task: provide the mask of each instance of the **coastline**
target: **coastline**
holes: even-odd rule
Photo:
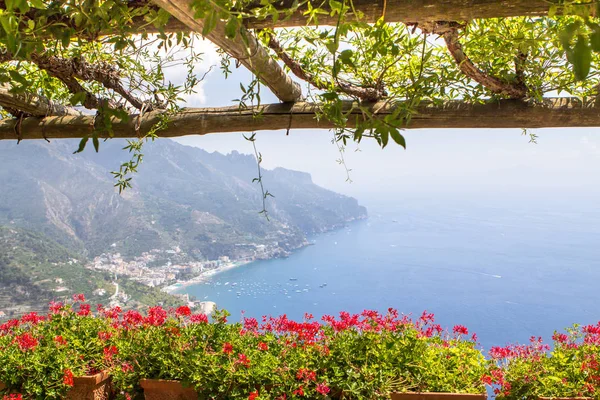
[[[165,287],[161,289],[161,291],[172,294],[177,290],[192,285],[204,282],[207,279],[213,276],[232,269],[255,262],[253,261],[237,261],[235,262],[231,262],[224,266],[219,267],[202,273],[194,277],[187,281],[183,282],[179,282]]]
[[[202,273],[184,282],[178,282],[162,288],[161,291],[171,294],[175,294],[176,291],[189,286],[205,282],[209,278],[229,270],[255,262],[260,260],[256,260],[252,261],[239,261],[231,262],[226,265]],[[334,225],[329,227],[320,232],[313,232],[313,235],[319,235],[341,229],[351,223],[363,220],[368,219],[368,215],[364,215],[344,221],[344,224]],[[306,238],[303,244],[291,250],[290,254],[305,247],[313,245],[315,243]]]

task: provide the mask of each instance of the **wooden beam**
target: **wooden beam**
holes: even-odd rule
[[[239,32],[233,40],[227,38],[224,21],[218,21],[215,27],[206,37],[233,57],[238,60],[261,79],[281,101],[288,102],[298,101],[303,97],[300,85],[293,81],[276,61],[271,58],[267,51],[250,32],[242,28],[243,32]],[[203,28],[203,22],[194,18],[190,6],[193,0],[154,0],[155,3],[168,12],[195,32],[201,33]],[[242,35],[248,37],[248,43],[243,42]]]
[[[561,127],[600,127],[600,107],[571,98],[546,99],[544,104],[533,105],[519,100],[505,100],[484,104],[470,104],[459,101],[452,101],[441,105],[421,104],[406,129],[434,128],[442,129],[453,128],[538,128]],[[166,129],[157,132],[158,137],[177,137],[232,132],[246,132],[270,130],[332,128],[332,123],[323,120],[319,121],[315,117],[319,107],[310,103],[298,103],[294,104],[272,104],[262,106],[258,109],[240,110],[236,107],[186,109],[172,118]],[[26,118],[21,121],[21,139],[50,139],[79,138],[92,134],[94,116],[63,116],[65,117]],[[139,136],[135,129],[138,117],[133,117],[127,122],[113,120],[114,138],[134,138]],[[18,139],[15,127],[17,122],[13,119],[0,121],[0,140]],[[152,112],[144,115],[140,122],[139,134],[146,134],[152,126],[160,120],[158,112]],[[378,110],[379,115],[384,116],[393,110],[392,106],[375,103],[370,105],[371,110]],[[348,102],[343,106],[359,118],[361,114],[355,103]],[[258,110],[263,113],[259,119],[253,116]],[[101,134],[105,138],[109,135]]]
[[[385,13],[385,21],[390,22],[402,22],[410,24],[437,21],[460,21],[476,19],[498,18],[522,16],[539,17],[548,15],[552,6],[560,1],[554,0],[386,0]],[[247,28],[252,29],[291,27],[298,26],[315,25],[315,21],[307,22],[307,16],[303,15],[305,8],[300,8],[290,16],[286,18],[284,10],[290,8],[294,0],[282,0],[274,3],[274,7],[281,11],[279,19],[275,23],[271,17],[265,19],[247,18],[245,22]],[[353,0],[353,7],[364,14],[364,21],[373,23],[378,20],[384,13],[384,0]],[[164,29],[168,32],[175,32],[189,29],[177,19],[172,18]],[[319,14],[317,23],[322,26],[335,25],[337,21],[337,16]],[[145,31],[151,32],[155,29],[149,25]],[[141,25],[146,24],[141,18],[137,23]],[[558,4],[557,14],[561,14],[561,9]],[[323,7],[328,8],[327,2]],[[248,10],[252,9],[251,5]]]
[[[411,24],[424,22],[441,21],[462,21],[476,19],[496,18],[522,16],[544,16],[548,14],[553,3],[560,3],[556,0],[353,0],[353,7],[364,14],[363,21],[374,23],[383,16],[385,11],[385,22],[402,22]],[[252,19],[246,19],[246,25],[250,28],[265,28],[302,26],[307,25],[306,8],[302,7],[289,17],[285,18],[284,10],[291,7],[295,0],[281,0],[274,3],[275,7],[282,11],[278,20],[274,23],[271,18],[262,20]],[[338,19],[337,15],[326,15],[318,14],[318,25],[335,25]]]
[[[11,87],[5,84],[0,84],[0,105],[8,111],[10,112],[17,111],[21,111],[27,114],[35,116],[53,116],[76,115],[81,115],[81,112],[73,108],[62,105],[52,101],[42,96],[24,93],[14,93],[10,91]]]

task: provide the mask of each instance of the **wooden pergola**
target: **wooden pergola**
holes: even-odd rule
[[[332,128],[331,122],[316,119],[317,105],[305,102],[301,88],[248,30],[245,34],[249,42],[244,42],[239,34],[232,40],[227,38],[225,22],[218,21],[216,26],[206,37],[258,76],[281,102],[243,110],[237,107],[215,108],[187,108],[171,118],[167,128],[157,132],[158,137],[172,137],[223,132],[254,131],[305,128]],[[516,94],[513,99],[496,101],[483,104],[472,104],[458,100],[440,104],[421,104],[406,128],[533,128],[556,127],[589,127],[600,126],[600,109],[592,102],[585,102],[575,98],[549,98],[542,102],[532,103],[518,98],[518,88],[510,87],[483,76],[464,54],[459,44],[450,36],[444,36],[449,49],[461,70],[471,78],[498,93]],[[440,21],[461,21],[484,18],[497,18],[521,16],[545,16],[552,12],[562,12],[550,0],[353,0],[353,6],[364,14],[364,21],[373,22],[385,15],[385,21],[425,25]],[[0,140],[15,139],[17,128],[22,139],[80,138],[91,134],[95,117],[82,114],[73,108],[55,104],[47,99],[30,95],[17,95],[0,85],[0,107],[25,111],[29,117],[0,121]],[[203,22],[195,19],[190,8],[191,0],[153,0],[154,4],[173,16],[166,27],[169,32],[184,31],[202,33]],[[158,120],[160,111],[152,111],[126,122],[117,120],[113,123],[114,137],[136,137],[147,132]],[[245,29],[302,26],[308,22],[300,9],[288,18],[281,18],[276,21],[245,19]],[[388,103],[366,102],[362,104],[374,111],[376,115],[384,116],[392,111]],[[334,17],[324,15],[319,21],[320,26],[335,24]],[[283,0],[275,4],[283,10],[291,5],[293,0]],[[360,113],[353,102],[344,105],[352,113]],[[259,110],[261,118],[254,118]]]

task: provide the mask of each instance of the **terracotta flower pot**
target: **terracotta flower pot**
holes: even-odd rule
[[[144,391],[144,398],[147,400],[194,400],[198,399],[198,394],[195,389],[183,386],[180,381],[166,380],[143,379],[139,382]]]
[[[74,386],[67,392],[66,399],[71,400],[109,400],[112,391],[110,374],[105,371],[94,375],[89,376],[75,377],[73,379]],[[0,381],[0,390],[3,390],[7,387]]]
[[[451,393],[427,392],[401,392],[393,393],[389,396],[391,400],[486,400],[488,395],[484,394],[473,394]]]
[[[538,397],[538,400],[594,400],[593,398],[589,397]]]

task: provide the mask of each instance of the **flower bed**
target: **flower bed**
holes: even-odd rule
[[[481,378],[486,370],[486,361],[465,328],[458,325],[450,335],[433,323],[433,315],[425,314],[415,322],[390,310],[385,316],[370,310],[358,315],[341,313],[339,318],[326,316],[321,323],[308,314],[302,322],[291,321],[285,315],[277,318],[265,317],[261,322],[247,317],[241,324],[228,324],[226,312],[218,312],[210,324],[204,315],[190,315],[189,309],[181,306],[171,318],[163,309],[151,308],[145,318],[132,311],[123,316],[126,327],[116,340],[120,361],[126,366],[114,372],[115,385],[127,393],[139,393],[139,379],[176,380],[194,388],[203,398],[249,399],[303,398],[389,398],[392,392],[419,391],[485,393]]]
[[[206,315],[192,313],[188,307],[166,310],[160,307],[152,307],[143,315],[138,312],[99,308],[95,316],[80,295],[72,305],[52,304],[47,316],[32,314],[0,325],[0,396],[9,399],[31,398],[44,399],[105,399],[110,397],[148,399],[330,399],[455,400],[479,400],[485,397],[485,384],[494,386],[497,397],[511,399],[536,399],[542,397],[597,397],[600,380],[600,326],[575,327],[566,334],[555,334],[553,351],[539,339],[533,339],[529,345],[491,349],[489,361],[477,347],[477,339],[465,326],[457,325],[448,333],[434,322],[433,314],[425,313],[413,320],[390,309],[385,315],[371,310],[358,314],[340,313],[339,317],[325,316],[319,321],[307,314],[302,321],[293,321],[285,317],[243,318],[242,323],[228,323],[227,311],[217,311],[210,322]]]
[[[598,398],[600,393],[600,322],[596,325],[581,326],[575,325],[564,333],[556,332],[553,336],[553,343],[552,347],[543,343],[541,338],[532,338],[529,345],[512,345],[502,348],[492,348],[490,352],[491,357],[496,361],[496,365],[491,368],[491,372],[488,378],[490,382],[497,385],[495,391],[498,399],[509,399],[550,398],[554,399],[569,398]]]
[[[153,307],[144,315],[134,311],[123,312],[119,309],[99,309],[96,315],[91,314],[90,307],[78,296],[76,305],[52,305],[50,313],[43,317],[33,314],[0,326],[0,379],[11,392],[23,393],[32,398],[62,399],[74,385],[73,377],[109,369],[118,396],[124,398],[143,398],[143,386],[148,389],[155,386],[151,380],[180,381],[187,395],[192,391],[205,398],[253,399],[316,398],[342,398],[389,399],[392,393],[411,392],[447,392],[481,394],[486,391],[480,378],[486,374],[487,363],[481,351],[476,348],[476,340],[464,326],[456,326],[450,334],[434,323],[432,314],[425,313],[414,321],[391,309],[384,315],[371,310],[355,315],[341,313],[339,317],[326,316],[318,322],[309,314],[299,323],[285,317],[265,317],[260,321],[245,317],[242,323],[228,323],[226,311],[216,312],[211,323],[203,314],[192,314],[188,306],[172,310]]]

